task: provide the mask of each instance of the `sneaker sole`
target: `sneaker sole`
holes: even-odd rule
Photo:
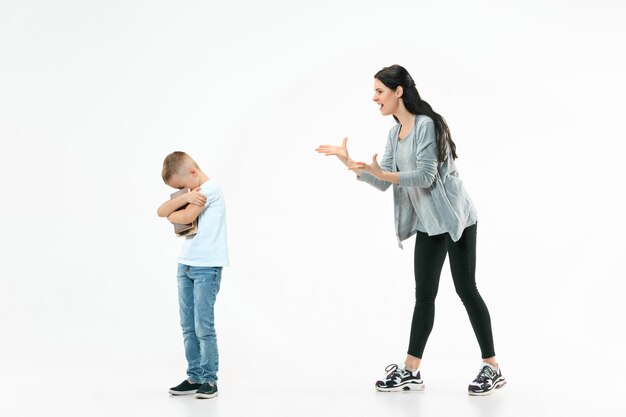
[[[502,380],[497,382],[491,390],[483,392],[478,392],[468,391],[469,396],[485,396],[490,395],[496,390],[502,388],[505,384],[506,386],[506,380]]]
[[[215,397],[218,396],[218,392],[216,392],[212,394],[206,394],[198,393],[197,392],[195,397],[198,399],[210,399]]]
[[[425,387],[426,386],[422,383],[423,384],[419,384],[411,383],[413,384],[408,384],[401,386],[389,388],[375,386],[376,390],[380,392],[416,392],[423,391]]]
[[[198,391],[196,390],[184,391],[168,390],[169,394],[177,396],[189,395],[194,394]]]

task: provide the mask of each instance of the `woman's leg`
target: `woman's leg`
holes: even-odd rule
[[[404,366],[412,370],[418,369],[427,340],[433,327],[435,310],[435,299],[437,294],[440,276],[447,252],[447,234],[433,236],[417,231],[416,236],[414,258],[414,270],[416,285],[416,299],[413,316],[407,359]]]
[[[449,242],[448,249],[451,271],[456,291],[465,307],[480,347],[483,360],[496,366],[494,346],[489,311],[477,289],[475,279],[477,231],[476,224],[465,229],[459,241],[455,242],[448,236]]]

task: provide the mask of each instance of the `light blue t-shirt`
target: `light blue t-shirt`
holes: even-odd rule
[[[178,260],[181,264],[192,266],[207,267],[221,267],[229,265],[229,260],[227,244],[226,218],[225,213],[225,201],[221,190],[213,180],[209,180],[201,185],[200,192],[207,197],[206,205],[198,217],[198,232],[192,236],[186,237],[181,253]]]

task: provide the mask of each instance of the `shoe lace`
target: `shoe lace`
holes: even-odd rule
[[[401,377],[401,373],[400,368],[396,365],[398,364],[390,364],[385,368],[385,372],[387,372],[386,377],[387,380],[393,379],[397,376]]]
[[[488,366],[484,366],[479,373],[475,381],[479,383],[483,383],[491,379],[495,376],[495,372]]]

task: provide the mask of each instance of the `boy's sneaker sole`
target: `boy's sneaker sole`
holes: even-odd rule
[[[200,393],[196,393],[196,395],[195,397],[199,399],[210,399],[215,397],[218,396],[218,392],[214,392],[216,393],[208,394]]]
[[[506,385],[506,381],[503,377],[502,379],[496,382],[491,390],[482,392],[474,391],[468,391],[469,396],[484,396],[491,395],[495,390],[499,389],[505,385]]]
[[[195,394],[197,390],[197,389],[185,391],[181,391],[173,390],[170,389],[168,392],[172,395],[176,395],[178,396]]]
[[[419,384],[415,383],[409,383],[394,387],[383,387],[375,386],[376,390],[382,392],[398,392],[423,391],[425,387],[424,383]]]

